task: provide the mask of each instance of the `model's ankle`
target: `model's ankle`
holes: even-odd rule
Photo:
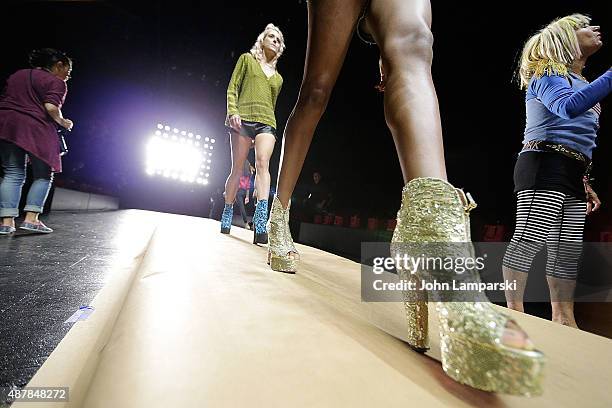
[[[523,312],[524,314],[524,306],[522,302],[507,302],[507,308],[520,312]]]
[[[563,315],[565,316],[553,316],[552,321],[559,324],[575,328],[578,328],[577,324],[573,315],[571,316]]]

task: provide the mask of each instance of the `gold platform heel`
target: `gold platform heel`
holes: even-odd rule
[[[447,375],[459,382],[481,390],[515,395],[534,396],[541,394],[544,374],[545,356],[538,350],[513,348],[502,343],[504,331],[509,323],[514,323],[510,317],[497,311],[482,292],[442,291],[427,291],[427,300],[435,302],[435,310],[439,319],[440,343],[443,369]],[[434,178],[419,178],[411,181],[404,187],[401,207],[398,213],[397,226],[393,236],[392,253],[415,257],[444,258],[470,257],[474,260],[474,250],[470,240],[469,213],[476,206],[470,196],[443,180]],[[407,318],[410,325],[409,336],[413,349],[427,347],[427,304],[416,294],[405,293]],[[452,286],[453,281],[478,283],[481,279],[475,269],[468,269],[461,273],[451,269],[432,269],[420,268],[415,272],[419,280],[446,283]],[[398,269],[398,274],[404,277],[411,272]]]
[[[296,273],[299,256],[292,239],[289,227],[289,214],[290,202],[287,209],[283,209],[282,204],[276,195],[272,204],[269,223],[269,240],[268,261],[272,270],[287,273]]]

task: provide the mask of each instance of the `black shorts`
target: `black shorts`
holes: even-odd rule
[[[254,140],[257,135],[263,133],[267,133],[272,134],[276,139],[276,129],[269,125],[258,122],[255,122],[242,120],[241,123],[242,123],[241,130],[240,134],[248,137]],[[228,126],[226,126],[230,133],[236,133],[236,130]]]
[[[515,192],[526,190],[547,190],[560,192],[574,197],[584,201],[586,200],[583,182],[583,177],[585,170],[585,164],[579,161],[557,153],[547,152],[543,152],[528,151],[520,154],[515,165],[514,174]]]

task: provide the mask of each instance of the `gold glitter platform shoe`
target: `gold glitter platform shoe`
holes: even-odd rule
[[[299,255],[294,245],[289,228],[289,214],[290,202],[287,209],[283,209],[282,205],[279,199],[275,196],[273,201],[271,210],[268,230],[269,236],[268,262],[272,270],[287,273],[295,273],[297,270],[297,266],[299,259]]]
[[[523,332],[510,317],[496,310],[483,292],[468,292],[456,290],[430,290],[426,292],[410,291],[406,290],[404,295],[409,331],[408,335],[410,346],[419,351],[428,349],[427,316],[428,310],[427,301],[434,303],[439,322],[440,342],[443,369],[447,375],[459,382],[481,390],[515,395],[534,396],[541,394],[545,361],[544,354],[535,350],[525,334],[521,349],[505,344],[505,333],[510,334],[514,331]],[[475,258],[470,236],[469,213],[476,205],[470,196],[443,180],[434,178],[419,178],[411,181],[404,187],[402,201],[391,246],[392,255],[413,258],[442,259]],[[459,285],[471,282],[480,283],[479,273],[474,269],[462,270],[450,269],[446,264],[438,269],[428,263],[414,269],[401,264],[396,266],[401,279],[446,283],[453,287],[453,280]]]

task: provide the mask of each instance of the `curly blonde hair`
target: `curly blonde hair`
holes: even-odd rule
[[[263,49],[263,41],[265,37],[269,31],[276,31],[277,34],[280,41],[280,46],[278,52],[272,61],[270,61],[270,64],[275,67],[278,60],[283,53],[285,49],[285,44],[284,37],[281,31],[278,27],[271,23],[265,27],[265,29],[259,35],[253,46],[250,51],[254,58],[259,61],[265,61],[265,55]]]
[[[582,56],[576,34],[577,30],[589,26],[591,18],[582,14],[572,14],[553,21],[527,40],[522,51],[517,77],[521,89],[525,89],[534,75],[539,78],[545,75],[557,75],[568,76],[570,65]]]

